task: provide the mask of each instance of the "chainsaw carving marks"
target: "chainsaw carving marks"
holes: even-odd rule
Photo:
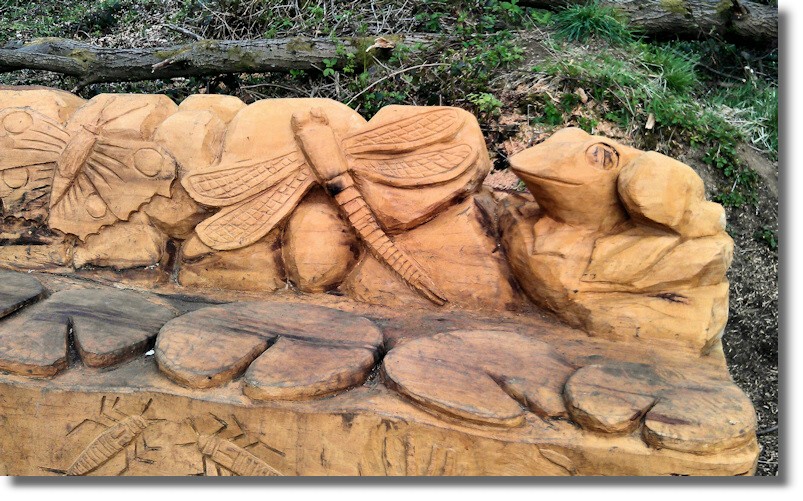
[[[384,467],[384,474],[394,476],[455,476],[464,474],[464,465],[460,462],[466,458],[459,458],[457,452],[454,448],[406,434],[400,437],[385,437],[382,444],[382,456]]]
[[[452,141],[465,122],[457,110],[446,108],[433,109],[398,121],[367,128],[344,138],[337,137],[325,112],[318,107],[306,113],[295,113],[291,120],[296,142],[288,151],[268,160],[236,165],[222,162],[208,171],[191,174],[184,179],[183,184],[192,197],[200,203],[225,208],[196,227],[200,239],[212,248],[222,250],[241,248],[262,238],[291,212],[310,188],[317,183],[322,185],[343,211],[354,230],[373,255],[388,266],[416,291],[436,304],[442,304],[447,300],[421,268],[386,234],[355,183],[352,172],[374,182],[402,188],[417,188],[447,182],[460,176],[475,162],[478,152],[468,144]]]

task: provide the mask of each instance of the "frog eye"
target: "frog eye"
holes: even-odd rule
[[[590,146],[586,151],[586,158],[589,164],[600,170],[610,170],[616,168],[619,163],[619,153],[611,146],[604,143],[597,143]]]

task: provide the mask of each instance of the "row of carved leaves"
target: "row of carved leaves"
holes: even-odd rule
[[[549,345],[518,333],[497,331],[454,331],[423,337],[394,346],[383,358],[383,334],[374,322],[350,313],[323,307],[291,303],[241,302],[203,308],[181,315],[151,295],[108,288],[64,290],[4,320],[0,325],[0,370],[27,376],[48,377],[68,368],[70,335],[83,364],[93,367],[111,367],[146,352],[155,343],[156,360],[163,373],[179,384],[199,389],[238,383],[252,400],[299,400],[329,396],[362,385],[379,364],[385,384],[426,411],[448,419],[501,428],[522,426],[530,412],[545,420],[568,419],[585,430],[597,433],[638,434],[651,446],[695,453],[715,452],[745,444],[755,433],[755,416],[747,398],[733,383],[697,372],[633,363],[607,361],[577,368]],[[38,300],[47,293],[31,275],[0,271],[0,316],[6,316]]]

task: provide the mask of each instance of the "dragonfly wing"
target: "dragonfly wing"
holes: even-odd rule
[[[459,144],[453,146],[440,149],[401,155],[367,155],[353,159],[352,167],[358,175],[379,183],[397,187],[416,187],[437,184],[447,182],[461,175],[473,164],[477,157],[477,151],[468,144]]]
[[[388,153],[395,153],[414,150],[432,144],[449,140],[462,128],[465,120],[457,109],[449,108],[435,108],[403,119],[373,127],[348,137],[342,142],[347,153],[354,155],[371,152]]]
[[[276,183],[269,189],[246,200],[225,208],[196,227],[196,231],[200,239],[207,245],[218,250],[229,250],[241,248],[256,242],[263,237],[291,212],[311,186],[316,182],[310,170],[305,167]]]
[[[211,170],[190,174],[181,181],[183,185],[193,199],[202,204],[215,207],[227,206],[241,202],[274,185],[283,180],[306,165],[302,154],[296,151],[292,151],[266,161],[254,162],[240,162],[228,164],[219,164]]]

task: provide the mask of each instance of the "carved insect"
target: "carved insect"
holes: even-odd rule
[[[159,450],[159,447],[151,447],[147,445],[142,434],[154,420],[148,420],[142,417],[152,404],[152,398],[147,402],[139,415],[126,415],[116,408],[120,398],[116,397],[110,409],[106,408],[106,396],[101,399],[100,416],[104,417],[112,423],[107,424],[94,419],[85,419],[68,432],[67,436],[71,435],[86,423],[94,423],[106,428],[103,432],[94,439],[81,453],[66,470],[61,470],[46,468],[46,470],[71,476],[79,476],[88,474],[107,463],[121,452],[126,450],[126,464],[120,474],[128,470],[131,459],[151,464],[151,460],[140,458],[137,442],[141,442],[144,449],[151,451]],[[134,443],[133,450],[128,448]],[[116,417],[110,413],[117,413]]]
[[[16,215],[31,219],[38,215],[44,215],[49,203],[49,198],[55,165],[70,137],[61,124],[56,121],[29,108],[12,108],[0,112],[0,198],[6,215]]]
[[[0,163],[4,183],[13,188],[29,183],[32,177],[41,185],[42,177],[37,168],[55,162],[55,171],[50,167],[51,181],[39,188],[49,192],[49,226],[82,239],[103,227],[128,218],[130,214],[157,194],[169,196],[171,183],[175,177],[175,161],[159,146],[142,136],[139,130],[115,127],[115,121],[148,107],[150,103],[124,99],[122,103],[110,97],[104,105],[87,104],[88,109],[81,118],[81,124],[72,123],[65,127],[52,119],[28,109],[20,108],[0,116],[4,137],[0,144],[3,157],[15,159],[13,163],[6,165],[6,160]],[[37,198],[44,197],[46,193],[36,193]]]
[[[248,437],[236,417],[232,416],[238,431],[231,437],[227,439],[220,435],[230,427],[227,422],[214,415],[211,416],[222,426],[209,435],[199,432],[193,420],[189,418],[188,422],[197,436],[197,441],[187,444],[177,444],[181,445],[196,445],[203,457],[204,475],[221,475],[229,472],[238,476],[283,476],[280,472],[246,449],[261,443],[270,450],[283,456],[284,454],[258,440],[254,440],[240,448],[234,441]]]
[[[334,198],[361,239],[376,258],[385,263],[409,285],[434,303],[444,304],[447,300],[421,268],[387,236],[357,187],[352,172],[371,181],[399,188],[410,188],[441,184],[460,176],[474,163],[478,154],[470,145],[453,141],[464,121],[456,109],[437,108],[392,123],[372,127],[343,138],[337,137],[322,109],[312,109],[307,116],[294,114],[291,123],[298,147],[265,161],[219,165],[208,171],[193,173],[183,180],[184,186],[195,200],[206,205],[224,208],[195,228],[202,241],[214,249],[225,250],[243,247],[259,240],[288,215],[311,187],[318,183]]]

